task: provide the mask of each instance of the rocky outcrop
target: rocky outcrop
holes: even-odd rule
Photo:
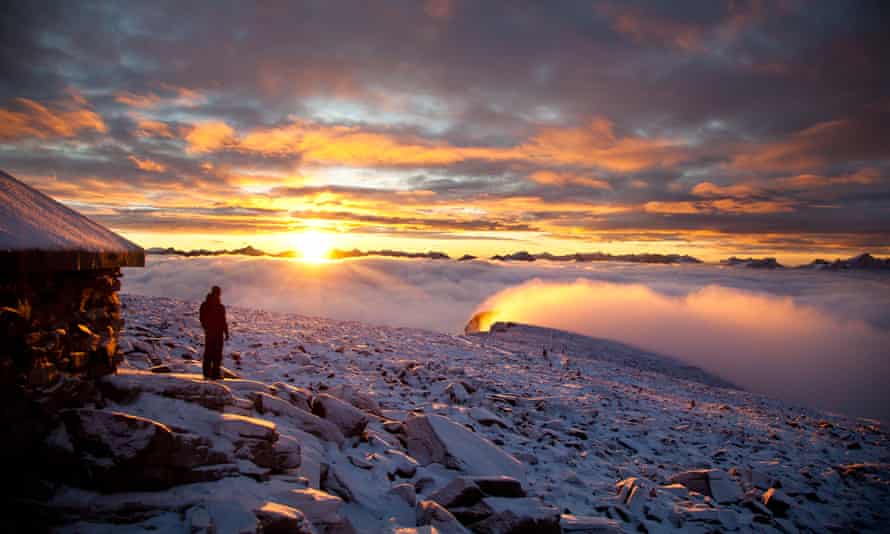
[[[225,406],[233,404],[235,398],[229,388],[218,382],[207,381],[195,375],[162,374],[133,370],[122,370],[117,374],[105,377],[99,382],[99,386],[104,394],[118,402],[132,402],[139,393],[151,393],[166,397],[177,399],[197,404],[209,409],[221,411]]]
[[[167,426],[152,420],[116,412],[91,409],[78,409],[62,412],[63,424],[52,433],[47,444],[56,462],[61,462],[60,472],[76,484],[108,491],[143,489],[160,489],[183,483],[217,479],[229,473],[229,469],[200,469],[204,467],[228,462],[226,455],[213,449],[209,440],[198,435],[175,433]]]

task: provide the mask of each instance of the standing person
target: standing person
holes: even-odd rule
[[[221,289],[217,286],[213,286],[210,292],[200,307],[200,321],[205,333],[205,343],[203,361],[203,374],[205,378],[214,380],[222,378],[220,369],[221,365],[224,339],[229,340],[229,332],[226,317],[225,308],[221,303]]]

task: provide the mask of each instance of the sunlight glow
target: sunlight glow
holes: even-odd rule
[[[319,263],[328,261],[330,253],[333,247],[333,235],[329,233],[313,230],[308,230],[294,234],[292,239],[293,245],[300,254],[300,259],[308,262]]]

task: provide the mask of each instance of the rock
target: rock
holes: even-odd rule
[[[484,496],[481,489],[470,479],[462,477],[458,477],[453,480],[444,487],[429,496],[429,500],[433,501],[448,509],[459,507],[468,507],[473,505],[480,501]]]
[[[376,470],[367,470],[356,468],[346,461],[331,463],[322,485],[323,488],[340,496],[348,503],[356,503],[362,507],[374,516],[385,521],[390,521],[393,517],[398,524],[413,524],[414,518],[414,508],[410,506],[399,496],[388,493],[379,489],[389,486],[389,481],[384,472]]]
[[[422,466],[437,462],[447,467],[460,470],[470,475],[483,476],[508,476],[521,481],[525,480],[525,466],[515,458],[502,450],[485,438],[441,415],[412,416],[405,422],[405,440],[408,451]]]
[[[641,516],[644,512],[644,507],[651,498],[654,497],[654,490],[650,481],[637,477],[631,477],[618,482],[616,486],[619,501],[632,513]]]
[[[409,483],[400,483],[392,487],[389,491],[390,493],[399,497],[405,501],[409,506],[414,507],[416,504],[416,492],[414,486]]]
[[[446,398],[450,400],[454,404],[465,404],[469,396],[469,394],[464,386],[458,382],[452,382],[446,386],[443,392]]]
[[[278,396],[285,398],[294,406],[309,413],[311,400],[313,395],[308,389],[294,386],[283,382],[277,382],[272,385]]]
[[[393,474],[406,478],[412,478],[416,472],[419,465],[415,459],[400,451],[393,449],[388,449],[385,452],[387,458],[392,461],[394,470],[392,474]]]
[[[311,405],[312,413],[322,418],[335,424],[345,436],[357,436],[361,435],[368,423],[368,416],[353,406],[337,398],[327,394],[321,394],[314,397]]]
[[[603,517],[579,516],[568,514],[563,514],[560,518],[560,522],[563,534],[621,534],[623,531],[620,525],[617,521]]]
[[[792,499],[781,490],[775,488],[771,488],[763,494],[762,499],[763,504],[774,514],[779,517],[784,517],[785,515],[794,503]]]
[[[235,414],[224,413],[220,420],[221,425],[220,432],[234,440],[240,438],[253,438],[273,442],[278,439],[278,435],[275,424],[269,421]]]
[[[261,413],[269,412],[278,415],[287,417],[291,423],[298,428],[323,440],[335,443],[339,446],[345,441],[345,437],[338,427],[331,422],[314,415],[278,398],[263,392],[256,392],[248,395],[254,399],[256,409]]]
[[[157,365],[149,368],[148,370],[153,373],[170,373],[171,369],[169,365],[165,365],[163,364],[161,365]]]
[[[273,496],[275,500],[302,511],[312,524],[324,531],[330,527],[342,524],[344,520],[340,513],[344,502],[338,497],[316,489],[297,489],[281,494],[277,494]]]
[[[185,516],[185,522],[190,532],[194,534],[211,534],[215,532],[215,526],[209,513],[205,507],[199,505],[193,506],[186,511]]]
[[[292,437],[288,436],[280,436],[276,443],[274,448],[275,458],[275,470],[281,470],[294,469],[300,467],[302,460],[302,450],[299,442]]]
[[[338,384],[329,390],[330,395],[339,398],[361,410],[380,416],[382,412],[379,403],[372,396],[365,393],[354,387],[347,384]]]
[[[417,508],[417,525],[422,526],[429,525],[443,534],[469,534],[469,531],[446,509],[436,502],[429,500],[425,500],[420,502]]]
[[[163,489],[179,483],[214,480],[229,473],[207,470],[199,467],[225,462],[225,455],[212,449],[208,440],[200,436],[185,434],[174,434],[167,426],[152,420],[123,413],[90,409],[66,410],[60,414],[65,426],[52,433],[52,445],[59,454],[69,455],[73,461],[65,473],[75,477],[80,485],[110,491],[146,489]]]
[[[491,476],[489,477],[474,477],[472,480],[482,491],[487,496],[499,497],[520,498],[527,496],[521,482],[513,478],[505,476]]]
[[[227,368],[222,366],[221,365],[220,370],[223,379],[240,379],[240,376],[235,373]]]
[[[531,532],[542,534],[561,534],[561,516],[558,509],[544,503],[536,498],[525,498],[517,499],[494,497],[483,498],[482,504],[491,512],[486,518],[478,522],[473,523],[470,527],[473,532],[478,533],[503,534],[517,534]]]
[[[221,411],[225,406],[233,403],[234,397],[229,389],[220,383],[173,374],[157,374],[143,371],[131,370],[118,370],[118,374],[105,376],[100,379],[98,384],[103,393],[114,400],[125,403],[133,400],[140,393],[145,392],[195,403],[210,409]]]
[[[497,425],[507,429],[509,426],[506,421],[489,410],[482,407],[474,407],[469,410],[469,415],[481,424],[485,426]]]
[[[314,530],[305,516],[300,510],[284,505],[272,502],[266,502],[263,506],[254,512],[259,522],[262,534],[315,534]]]
[[[705,469],[703,470],[694,470],[678,473],[669,478],[670,482],[681,484],[691,490],[711,497],[721,503],[731,503],[740,501],[743,496],[740,486],[724,471],[713,469]]]

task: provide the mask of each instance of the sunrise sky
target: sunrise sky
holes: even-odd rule
[[[890,254],[890,20],[885,2],[788,2],[459,2],[120,2],[9,2],[0,7],[0,168],[148,247],[229,248],[250,244],[273,252],[298,247],[307,229],[339,248],[426,250],[487,255],[516,251],[688,253],[712,261],[732,254],[773,255],[790,262],[867,252]]]

